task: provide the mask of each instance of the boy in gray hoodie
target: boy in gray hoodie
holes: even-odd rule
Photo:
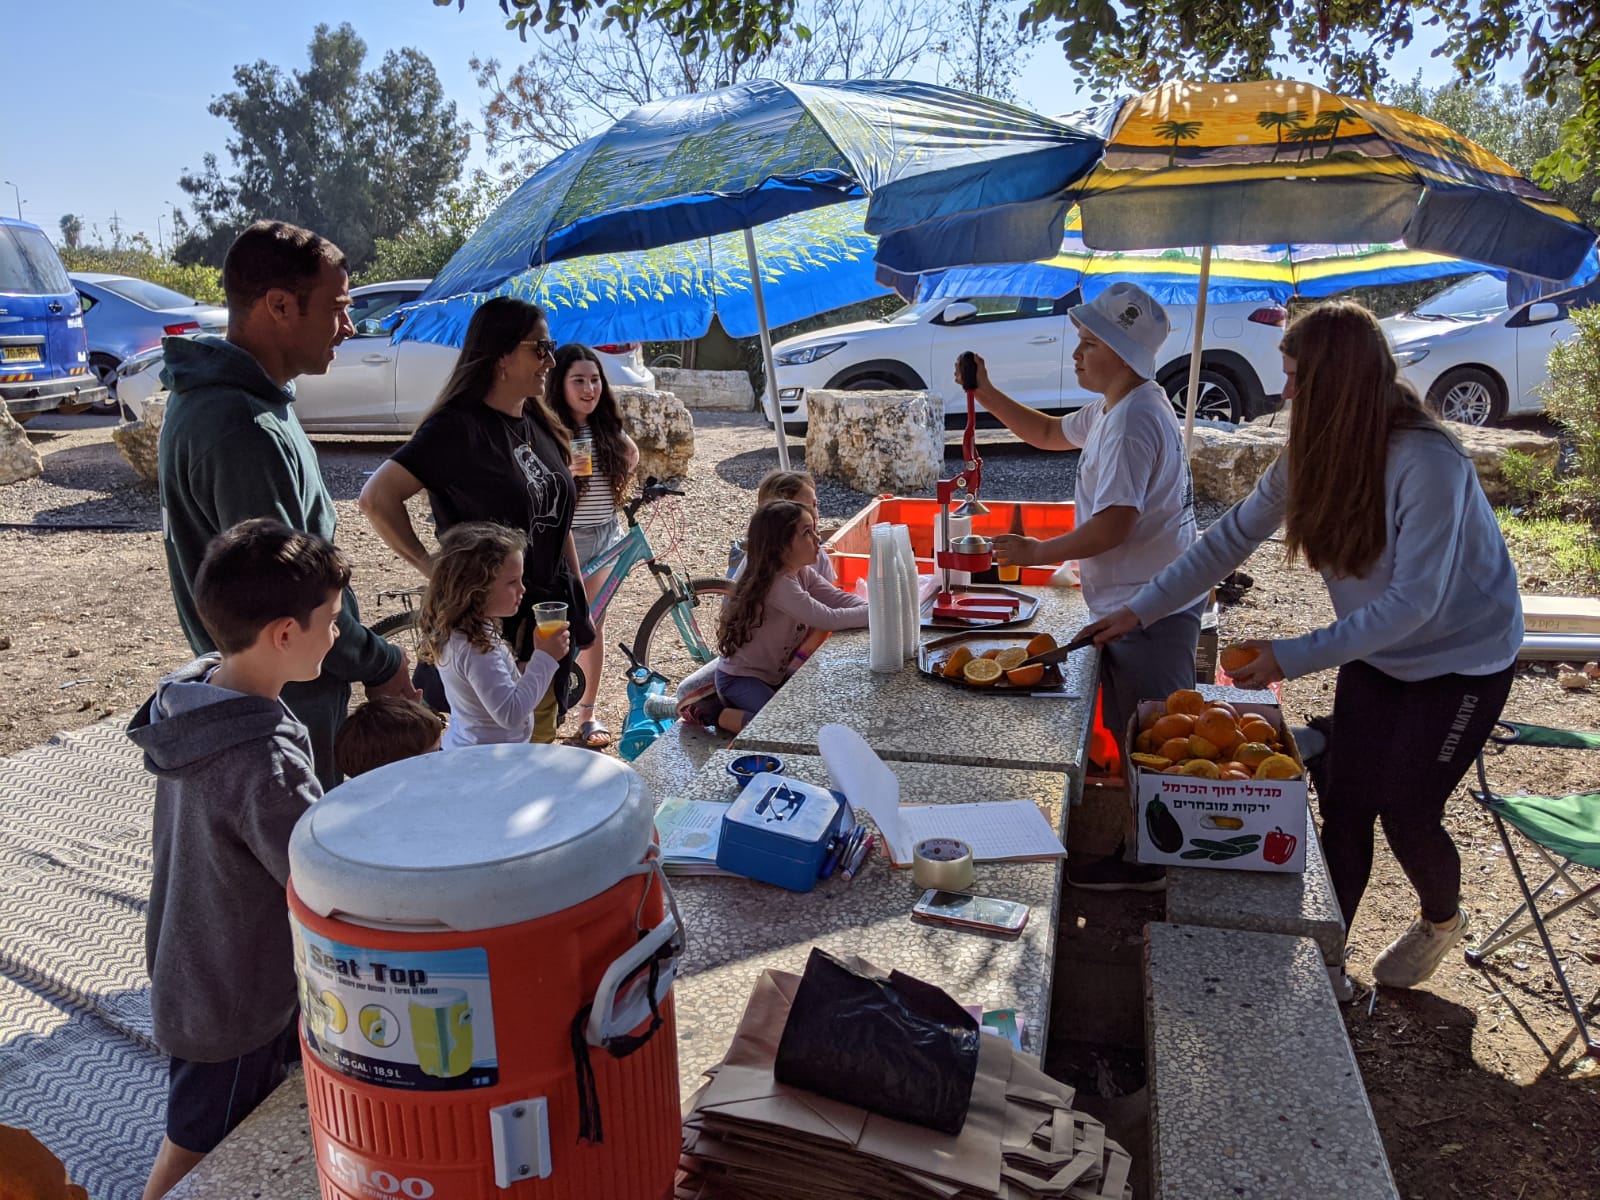
[[[162,1197],[282,1082],[298,1054],[296,981],[286,903],[289,836],[296,821],[321,794],[307,730],[280,699],[285,684],[315,680],[336,638],[342,593],[351,578],[347,561],[331,543],[267,518],[240,523],[212,540],[196,578],[194,596],[199,617],[219,650],[164,678],[127,730],[157,780],[153,841],[153,875],[146,939],[155,1040],[171,1060],[166,1136],[143,1193],[144,1200]]]

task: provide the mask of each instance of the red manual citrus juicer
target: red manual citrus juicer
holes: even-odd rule
[[[951,516],[968,518],[987,514],[989,510],[978,498],[982,474],[982,460],[976,449],[976,411],[977,363],[971,351],[962,354],[957,362],[961,383],[966,393],[967,419],[962,442],[963,469],[960,475],[936,482],[936,495],[940,508],[941,543],[946,549],[935,549],[935,565],[940,574],[940,587],[933,599],[933,617],[982,621],[1005,621],[1014,617],[1022,604],[1017,597],[997,591],[958,592],[951,583],[951,571],[976,573],[988,570],[993,561],[992,542],[986,537],[968,536],[951,540],[949,524]],[[957,492],[965,492],[965,498],[951,511]]]

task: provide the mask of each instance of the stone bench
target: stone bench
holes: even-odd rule
[[[919,391],[844,391],[816,390],[807,392],[806,468],[816,475],[826,475],[868,495],[884,493],[907,495],[930,491],[942,472],[944,456],[943,406],[940,397]]]
[[[637,475],[640,480],[652,475],[661,480],[684,478],[695,452],[695,438],[693,418],[684,403],[670,392],[619,385],[612,390],[619,405],[626,430],[639,447],[640,461]]]
[[[1306,867],[1303,874],[1295,873],[1169,867],[1165,914],[1169,922],[1214,928],[1276,933],[1308,938],[1316,944],[1336,992],[1342,986],[1345,931],[1314,822],[1308,810],[1305,829]]]
[[[1213,1197],[1246,1200],[1303,1200],[1306,1196],[1382,1200],[1399,1197],[1360,1074],[1317,947],[1308,938],[1152,922],[1146,933],[1146,1058],[1150,1104],[1152,1200],[1202,1200]]]
[[[749,412],[756,409],[756,397],[747,372],[741,370],[721,371],[680,368],[654,367],[653,372],[660,388],[675,395],[691,410],[711,410]]]

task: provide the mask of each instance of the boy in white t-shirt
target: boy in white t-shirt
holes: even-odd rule
[[[976,401],[1028,444],[1048,450],[1082,450],[1075,494],[1077,522],[1073,531],[1045,541],[1017,534],[995,537],[996,556],[1002,564],[1034,565],[1077,558],[1086,605],[1095,619],[1115,611],[1168,564],[1183,554],[1196,538],[1192,480],[1178,424],[1165,391],[1153,381],[1157,351],[1171,330],[1162,306],[1135,284],[1115,283],[1092,301],[1069,310],[1081,338],[1073,358],[1078,384],[1101,397],[1061,419],[1020,404],[992,385],[980,357]],[[1202,596],[1191,605],[1129,638],[1102,647],[1102,700],[1106,727],[1120,738],[1140,699],[1161,697],[1194,684]],[[1159,869],[1135,868],[1131,872],[1149,879],[1122,878],[1130,872],[1112,871],[1117,878],[1098,883],[1086,872],[1068,872],[1077,886],[1160,888],[1165,880]]]

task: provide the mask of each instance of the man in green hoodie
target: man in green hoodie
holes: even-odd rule
[[[265,516],[333,542],[336,528],[335,507],[321,476],[318,459],[293,410],[295,377],[326,372],[339,343],[351,334],[346,259],[336,246],[310,231],[282,222],[257,221],[236,239],[226,257],[222,274],[229,310],[228,337],[166,338],[164,380],[170,391],[160,436],[159,477],[167,565],[180,620],[193,651],[200,656],[216,649],[196,613],[192,584],[211,539],[242,521]],[[365,685],[368,696],[393,695],[416,699],[405,653],[361,625],[354,594],[346,587],[339,622],[340,634],[317,680],[284,688],[283,699],[310,732],[316,772],[325,789],[340,782],[333,748],[355,681]]]

